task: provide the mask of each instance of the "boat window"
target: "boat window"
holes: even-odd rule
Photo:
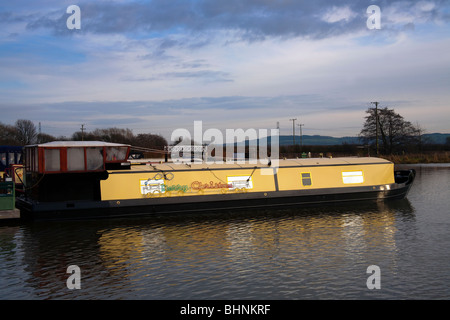
[[[29,171],[35,171],[35,169],[33,165],[34,164],[32,154],[33,156],[33,153],[34,149],[30,148],[26,148],[26,158],[27,160],[25,162],[26,169]]]
[[[140,180],[141,195],[142,194],[146,195],[147,193],[153,194],[158,194],[165,193],[165,189],[164,180],[162,179],[154,180],[148,179],[146,180]]]
[[[252,189],[253,187],[252,176],[228,176],[227,178],[227,182],[230,186],[229,188],[230,190],[241,189]]]
[[[311,173],[301,173],[302,179],[302,185],[305,186],[311,186],[312,184]]]
[[[38,148],[33,148],[33,166],[34,171],[38,171],[39,169],[38,157],[39,153],[38,152]]]
[[[45,171],[59,171],[60,169],[60,150],[58,149],[45,149]]]
[[[126,156],[128,148],[126,147],[108,147],[107,149],[106,147],[107,153],[107,161],[125,161]]]
[[[15,153],[11,152],[10,154],[9,152],[8,158],[9,156],[8,163],[9,165],[14,164],[16,164],[15,159]]]
[[[67,148],[67,170],[70,171],[83,171],[85,170],[84,157],[84,148]]]
[[[346,172],[342,172],[343,183],[346,184],[359,184],[364,182],[364,180],[363,171],[351,171]]]
[[[26,168],[29,171],[31,171],[31,150],[28,148],[26,148],[25,151],[25,159],[29,159],[27,162],[26,160],[24,164]]]
[[[87,170],[98,170],[103,169],[103,148],[101,147],[94,147],[90,148],[86,148],[86,152]]]

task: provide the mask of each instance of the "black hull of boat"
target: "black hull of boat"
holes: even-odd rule
[[[22,219],[40,220],[91,219],[118,217],[131,217],[160,214],[212,212],[216,211],[267,208],[297,207],[328,205],[358,202],[369,202],[398,200],[406,197],[413,183],[415,176],[414,170],[396,172],[396,180],[401,182],[386,186],[337,188],[295,191],[286,191],[230,194],[151,198],[107,201],[85,201],[37,202],[24,198],[17,199],[16,206],[20,210]]]

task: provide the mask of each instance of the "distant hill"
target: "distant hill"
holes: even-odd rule
[[[311,135],[304,135],[302,139],[303,141],[303,145],[340,145],[345,143],[350,144],[361,144],[359,137],[344,137],[338,138],[329,136]],[[444,144],[447,142],[447,138],[450,137],[450,134],[434,133],[429,134],[423,134],[423,142],[430,144]],[[292,145],[292,136],[280,136],[280,145]],[[299,135],[296,139],[296,144],[300,144],[300,138]]]
[[[425,134],[423,135],[424,141],[425,143],[434,144],[446,144],[447,140],[450,136],[450,134],[434,133],[430,133],[432,134]]]
[[[345,143],[350,144],[360,144],[359,137],[344,137],[338,138],[329,136],[313,135],[303,135],[302,140],[302,145],[340,145]],[[293,140],[292,136],[279,136],[280,145],[293,145]],[[295,136],[295,144],[300,144],[300,136]]]
[[[302,144],[306,146],[334,145],[351,144],[361,144],[359,137],[338,137],[315,135],[303,135],[302,140]],[[423,134],[423,142],[429,144],[445,144],[450,134],[434,133],[429,134]],[[280,146],[293,145],[293,139],[292,135],[283,135],[279,136],[279,140]],[[300,136],[297,135],[295,138],[295,144],[300,145]],[[268,140],[269,145],[270,143],[270,136]]]
[[[361,144],[359,137],[336,137],[316,135],[303,135],[302,139],[303,145],[337,145],[346,144]],[[423,142],[430,144],[444,144],[447,142],[447,138],[450,137],[450,134],[434,133],[429,134],[423,134]],[[280,136],[280,145],[292,145],[293,141],[292,136]],[[295,140],[296,144],[300,144],[300,137],[296,135]]]

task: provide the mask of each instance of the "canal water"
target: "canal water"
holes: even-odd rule
[[[450,164],[405,166],[417,169],[417,179],[407,199],[390,203],[351,205],[334,207],[304,208],[210,214],[161,216],[138,219],[118,219],[95,221],[43,222],[13,225],[0,225],[0,299],[131,299],[174,300],[244,299],[261,300],[338,299],[450,299]],[[79,284],[80,289],[68,289]],[[79,268],[72,272],[71,265]]]

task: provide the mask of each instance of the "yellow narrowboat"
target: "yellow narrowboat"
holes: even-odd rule
[[[315,205],[359,201],[380,201],[405,198],[416,176],[414,170],[395,171],[393,163],[384,159],[369,157],[283,159],[265,163],[226,163],[220,164],[159,162],[131,163],[129,159],[130,145],[99,142],[69,142],[65,141],[34,145],[25,147],[25,193],[16,200],[16,206],[20,209],[22,218],[42,219],[94,218],[118,216],[130,216],[163,213],[194,212],[248,208]]]

